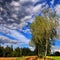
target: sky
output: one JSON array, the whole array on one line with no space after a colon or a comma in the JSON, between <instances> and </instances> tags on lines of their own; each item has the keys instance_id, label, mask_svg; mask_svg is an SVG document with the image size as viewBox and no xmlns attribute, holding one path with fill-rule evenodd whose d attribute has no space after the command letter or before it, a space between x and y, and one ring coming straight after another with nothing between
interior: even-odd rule
<instances>
[{"instance_id":1,"label":"sky","mask_svg":"<svg viewBox=\"0 0 60 60\"><path fill-rule=\"evenodd\" d=\"M30 39L31 41L32 34L30 30L30 26L29 25L34 21L35 17L35 16L39 16L41 12L41 10L44 8L48 8L46 7L52 8L55 12L56 10L56 14L60 16L60 0L0 0L0 44L5 47L8 45L9 46L13 45L14 48L19 47L24 48L22 47L27 47L31 49L32 50L34 49L30 46L29 45ZM56 47L60 47L60 43L59 45L60 42L59 39L60 41L59 37L57 40L56 38L55 45ZM59 35L60 33L60 27L57 29L58 33ZM60 23L60 20L59 21Z\"/></svg>"}]
</instances>

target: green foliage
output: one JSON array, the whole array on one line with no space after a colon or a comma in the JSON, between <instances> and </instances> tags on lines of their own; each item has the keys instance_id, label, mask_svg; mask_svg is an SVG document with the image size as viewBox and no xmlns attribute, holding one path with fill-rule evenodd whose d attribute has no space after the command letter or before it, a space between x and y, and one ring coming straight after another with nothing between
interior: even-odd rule
<instances>
[{"instance_id":1,"label":"green foliage","mask_svg":"<svg viewBox=\"0 0 60 60\"><path fill-rule=\"evenodd\" d=\"M16 56L20 57L20 54L21 52L19 47L18 47L14 50L15 52L15 56L18 57ZM18 52L18 53L17 54L17 52Z\"/></svg>"},{"instance_id":2,"label":"green foliage","mask_svg":"<svg viewBox=\"0 0 60 60\"><path fill-rule=\"evenodd\" d=\"M36 55L36 50L34 51L30 51L30 49L28 48L21 48L17 47L16 49L13 49L13 46L10 47L8 46L4 48L5 47L0 46L0 57L16 57L27 56L31 56Z\"/></svg>"},{"instance_id":3,"label":"green foliage","mask_svg":"<svg viewBox=\"0 0 60 60\"><path fill-rule=\"evenodd\" d=\"M49 56L60 56L60 52L58 51L55 52Z\"/></svg>"},{"instance_id":4,"label":"green foliage","mask_svg":"<svg viewBox=\"0 0 60 60\"><path fill-rule=\"evenodd\" d=\"M25 56L32 56L37 54L35 52L37 51L31 51L31 50L27 48L23 48L22 51L22 55Z\"/></svg>"},{"instance_id":5,"label":"green foliage","mask_svg":"<svg viewBox=\"0 0 60 60\"><path fill-rule=\"evenodd\" d=\"M13 48L11 47L6 46L8 47L4 48L5 52L5 57L11 57L13 55L12 51L13 53Z\"/></svg>"},{"instance_id":6,"label":"green foliage","mask_svg":"<svg viewBox=\"0 0 60 60\"><path fill-rule=\"evenodd\" d=\"M4 54L3 46L2 48L0 45L0 56L2 57Z\"/></svg>"},{"instance_id":7,"label":"green foliage","mask_svg":"<svg viewBox=\"0 0 60 60\"><path fill-rule=\"evenodd\" d=\"M46 54L50 52L51 42L53 42L53 41L57 34L56 32L56 28L58 25L56 22L58 21L54 18L56 17L52 17L48 16L50 17L44 16L36 16L35 20L33 22L30 27L31 27L32 36L32 40L31 43L32 41L34 45L35 45L38 52L38 56L42 55L43 57L45 53Z\"/></svg>"}]
</instances>

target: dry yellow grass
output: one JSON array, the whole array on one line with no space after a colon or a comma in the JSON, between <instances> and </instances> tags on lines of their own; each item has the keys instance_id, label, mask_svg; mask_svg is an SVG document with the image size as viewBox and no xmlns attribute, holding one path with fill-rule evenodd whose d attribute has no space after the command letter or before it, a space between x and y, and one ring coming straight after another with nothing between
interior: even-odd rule
<instances>
[{"instance_id":1,"label":"dry yellow grass","mask_svg":"<svg viewBox=\"0 0 60 60\"><path fill-rule=\"evenodd\" d=\"M7 57L0 57L0 60L16 60L16 58L15 58L11 57L13 58Z\"/></svg>"},{"instance_id":2,"label":"dry yellow grass","mask_svg":"<svg viewBox=\"0 0 60 60\"><path fill-rule=\"evenodd\" d=\"M37 56L24 56L22 57L0 57L0 60L45 60L42 58L37 58ZM54 57L48 56L45 58L52 58Z\"/></svg>"}]
</instances>

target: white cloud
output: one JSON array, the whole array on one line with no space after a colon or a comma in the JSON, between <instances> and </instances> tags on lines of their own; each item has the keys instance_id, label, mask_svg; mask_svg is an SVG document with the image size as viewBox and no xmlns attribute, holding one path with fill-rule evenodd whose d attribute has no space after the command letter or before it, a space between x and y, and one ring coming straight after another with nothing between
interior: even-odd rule
<instances>
[{"instance_id":1,"label":"white cloud","mask_svg":"<svg viewBox=\"0 0 60 60\"><path fill-rule=\"evenodd\" d=\"M58 3L55 8L55 10L58 16L59 15L60 17L60 5Z\"/></svg>"},{"instance_id":2,"label":"white cloud","mask_svg":"<svg viewBox=\"0 0 60 60\"><path fill-rule=\"evenodd\" d=\"M51 2L52 6L54 4L54 0L52 0Z\"/></svg>"},{"instance_id":3,"label":"white cloud","mask_svg":"<svg viewBox=\"0 0 60 60\"><path fill-rule=\"evenodd\" d=\"M58 3L55 7L56 14L59 16L60 16L60 5ZM59 19L58 22L59 20L59 25L56 30L57 30L57 36L58 34L57 39L60 39L60 17Z\"/></svg>"},{"instance_id":4,"label":"white cloud","mask_svg":"<svg viewBox=\"0 0 60 60\"><path fill-rule=\"evenodd\" d=\"M12 1L11 6L14 6L19 7L20 5L20 3L15 1Z\"/></svg>"},{"instance_id":5,"label":"white cloud","mask_svg":"<svg viewBox=\"0 0 60 60\"><path fill-rule=\"evenodd\" d=\"M17 41L18 42L20 42L24 44L29 44L29 42L30 40L20 33L15 30L11 30L5 27L0 26L0 32L2 32L10 36L14 37ZM5 35L5 37L6 37L6 36Z\"/></svg>"},{"instance_id":6,"label":"white cloud","mask_svg":"<svg viewBox=\"0 0 60 60\"><path fill-rule=\"evenodd\" d=\"M33 16L31 15L36 15L40 12L42 4L43 5L45 5L45 3L36 5L35 7L34 4L35 3L39 1L40 0L21 0L19 1L15 2L17 1L13 1L10 3L6 2L8 3L4 5L7 9L7 10L2 7L0 8L1 12L3 9L4 15L2 16L0 16L0 24L1 22L0 27L0 32L2 32L17 39L18 42L24 42L24 44L28 44L30 40L25 37L25 36L15 30L17 29L21 29L22 31L22 27L26 25L28 25L27 21L28 22L33 23L31 22L35 19L31 17ZM31 34L30 29L28 29L24 30L25 33L29 32L29 34L30 32ZM3 4L3 1L2 2ZM8 13L7 14L7 12L8 12ZM5 37L6 37L6 36L5 35Z\"/></svg>"},{"instance_id":7,"label":"white cloud","mask_svg":"<svg viewBox=\"0 0 60 60\"><path fill-rule=\"evenodd\" d=\"M60 53L60 46L52 46L51 52L53 53L54 52L59 51Z\"/></svg>"},{"instance_id":8,"label":"white cloud","mask_svg":"<svg viewBox=\"0 0 60 60\"><path fill-rule=\"evenodd\" d=\"M43 4L39 4L35 6L32 11L33 11L34 16L35 15L39 12L40 12L42 5Z\"/></svg>"},{"instance_id":9,"label":"white cloud","mask_svg":"<svg viewBox=\"0 0 60 60\"><path fill-rule=\"evenodd\" d=\"M32 20L32 16L25 16L25 17L21 19L22 24L24 22L28 22L31 18Z\"/></svg>"},{"instance_id":10,"label":"white cloud","mask_svg":"<svg viewBox=\"0 0 60 60\"><path fill-rule=\"evenodd\" d=\"M3 9L4 8L0 7L0 11L3 11Z\"/></svg>"},{"instance_id":11,"label":"white cloud","mask_svg":"<svg viewBox=\"0 0 60 60\"><path fill-rule=\"evenodd\" d=\"M35 47L28 46L30 47L28 48L32 51L36 50L35 49Z\"/></svg>"},{"instance_id":12,"label":"white cloud","mask_svg":"<svg viewBox=\"0 0 60 60\"><path fill-rule=\"evenodd\" d=\"M25 29L27 30L23 30L24 33L31 33L30 29Z\"/></svg>"},{"instance_id":13,"label":"white cloud","mask_svg":"<svg viewBox=\"0 0 60 60\"><path fill-rule=\"evenodd\" d=\"M32 2L36 3L37 2L40 0L32 0Z\"/></svg>"},{"instance_id":14,"label":"white cloud","mask_svg":"<svg viewBox=\"0 0 60 60\"><path fill-rule=\"evenodd\" d=\"M11 32L11 36L16 38L17 40L18 41L22 41L20 42L24 43L28 44L30 40L25 37L25 36L20 33L16 32L18 31L13 30L11 31L9 32Z\"/></svg>"},{"instance_id":15,"label":"white cloud","mask_svg":"<svg viewBox=\"0 0 60 60\"><path fill-rule=\"evenodd\" d=\"M12 44L17 44L20 43L16 40L9 39L9 38L4 36L0 36L0 43L3 44L7 43Z\"/></svg>"},{"instance_id":16,"label":"white cloud","mask_svg":"<svg viewBox=\"0 0 60 60\"><path fill-rule=\"evenodd\" d=\"M28 0L20 0L20 2L26 2L30 0Z\"/></svg>"},{"instance_id":17,"label":"white cloud","mask_svg":"<svg viewBox=\"0 0 60 60\"><path fill-rule=\"evenodd\" d=\"M20 2L30 2L30 1L34 3L40 1L38 0L20 0Z\"/></svg>"},{"instance_id":18,"label":"white cloud","mask_svg":"<svg viewBox=\"0 0 60 60\"><path fill-rule=\"evenodd\" d=\"M21 0L17 1L13 1L9 4L5 5L8 10L5 11L5 10L2 6L2 10L3 9L5 13L6 14L0 17L2 20L0 21L3 26L5 23L5 26L11 29L15 29L17 28L17 29L25 25L26 25L26 23L27 21L32 22L32 15L37 15L40 11L42 4L39 4L35 6L33 4L38 1L40 0ZM7 11L8 13L11 15L7 15ZM3 18L3 17L7 19L6 20L4 19ZM3 3L3 2L2 1L2 3ZM7 7L7 5L8 5L8 6ZM22 21L24 22L21 22ZM15 24L15 25L14 26L14 24ZM14 28L12 28L12 27L13 27Z\"/></svg>"}]
</instances>

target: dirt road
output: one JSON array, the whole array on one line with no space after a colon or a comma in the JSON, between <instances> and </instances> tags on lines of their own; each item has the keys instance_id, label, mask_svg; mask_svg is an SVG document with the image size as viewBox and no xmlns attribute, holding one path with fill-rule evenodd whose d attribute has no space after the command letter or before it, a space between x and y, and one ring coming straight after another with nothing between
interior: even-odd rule
<instances>
[{"instance_id":1,"label":"dirt road","mask_svg":"<svg viewBox=\"0 0 60 60\"><path fill-rule=\"evenodd\" d=\"M12 58L6 57L8 58L2 57L0 57L0 60L16 60L16 58Z\"/></svg>"}]
</instances>

